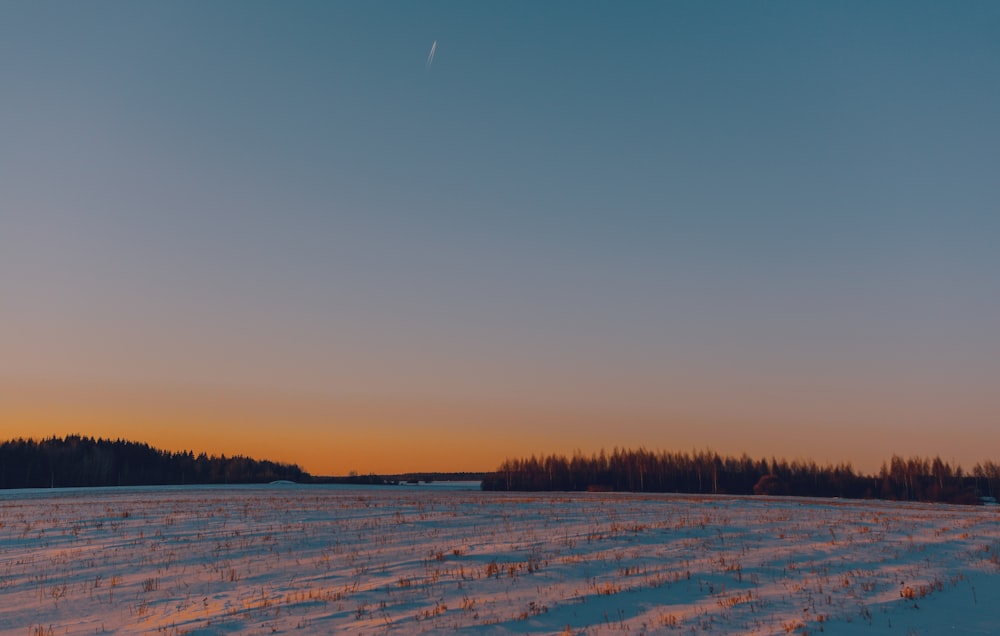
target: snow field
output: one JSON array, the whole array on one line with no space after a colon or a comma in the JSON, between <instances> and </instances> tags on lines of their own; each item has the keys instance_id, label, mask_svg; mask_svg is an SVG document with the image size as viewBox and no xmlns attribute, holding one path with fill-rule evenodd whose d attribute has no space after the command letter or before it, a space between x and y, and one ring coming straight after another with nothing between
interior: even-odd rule
<instances>
[{"instance_id":1,"label":"snow field","mask_svg":"<svg viewBox=\"0 0 1000 636\"><path fill-rule=\"evenodd\" d=\"M875 502L622 494L515 494L412 487L261 486L23 491L0 492L0 631L4 634L216 634L549 633L592 634L629 633L881 634L996 633L1000 626L993 610L1000 599L1000 530L998 509Z\"/></svg>"}]
</instances>

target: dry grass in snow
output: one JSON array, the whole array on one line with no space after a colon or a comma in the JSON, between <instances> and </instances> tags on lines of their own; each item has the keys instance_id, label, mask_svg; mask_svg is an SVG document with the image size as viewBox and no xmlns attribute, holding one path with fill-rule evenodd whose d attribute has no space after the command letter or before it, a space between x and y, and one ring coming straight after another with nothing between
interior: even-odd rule
<instances>
[{"instance_id":1,"label":"dry grass in snow","mask_svg":"<svg viewBox=\"0 0 1000 636\"><path fill-rule=\"evenodd\" d=\"M0 492L0 632L7 634L168 634L491 633L632 633L879 634L996 633L1000 626L993 610L1000 598L1000 529L997 509L862 502L624 494L506 494L438 488L281 486Z\"/></svg>"}]
</instances>

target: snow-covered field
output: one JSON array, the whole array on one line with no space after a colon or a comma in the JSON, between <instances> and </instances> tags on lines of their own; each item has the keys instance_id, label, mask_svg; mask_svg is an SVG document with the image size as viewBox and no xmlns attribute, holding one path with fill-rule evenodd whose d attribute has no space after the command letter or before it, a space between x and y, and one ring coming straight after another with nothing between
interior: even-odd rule
<instances>
[{"instance_id":1,"label":"snow-covered field","mask_svg":"<svg viewBox=\"0 0 1000 636\"><path fill-rule=\"evenodd\" d=\"M1000 509L837 501L615 494L504 494L449 487L258 486L25 491L0 492L0 630L3 634L430 633L672 633L983 634L1000 632Z\"/></svg>"}]
</instances>

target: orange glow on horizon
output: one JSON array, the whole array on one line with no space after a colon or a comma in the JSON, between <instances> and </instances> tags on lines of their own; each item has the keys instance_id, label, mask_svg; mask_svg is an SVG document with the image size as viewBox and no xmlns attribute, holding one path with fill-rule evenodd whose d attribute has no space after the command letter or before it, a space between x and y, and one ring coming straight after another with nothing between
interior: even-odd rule
<instances>
[{"instance_id":1,"label":"orange glow on horizon","mask_svg":"<svg viewBox=\"0 0 1000 636\"><path fill-rule=\"evenodd\" d=\"M754 458L814 459L819 464L851 462L857 471L874 472L893 454L939 456L968 469L985 458L936 443L935 431L914 429L904 441L859 421L835 427L833 414L816 426L806 427L772 417L766 420L680 416L621 415L513 406L441 404L424 401L380 401L351 398L308 397L232 391L53 386L0 383L3 394L14 397L0 404L0 432L3 438L63 436L69 434L128 439L172 451L248 456L296 464L314 475L421 472L492 471L506 458L554 453L569 455L578 450L588 454L617 447L675 451L710 450L726 455L748 454Z\"/></svg>"}]
</instances>

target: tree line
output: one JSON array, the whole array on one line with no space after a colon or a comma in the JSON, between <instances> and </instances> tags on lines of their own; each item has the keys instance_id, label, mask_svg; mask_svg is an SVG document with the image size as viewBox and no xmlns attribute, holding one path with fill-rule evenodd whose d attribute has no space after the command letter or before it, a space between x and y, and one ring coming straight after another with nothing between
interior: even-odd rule
<instances>
[{"instance_id":1,"label":"tree line","mask_svg":"<svg viewBox=\"0 0 1000 636\"><path fill-rule=\"evenodd\" d=\"M821 466L812 461L753 459L745 454L738 457L724 457L711 451L679 452L616 449L609 454L604 451L588 456L578 452L571 457L556 455L538 457L506 459L496 472L484 478L481 485L483 490L543 491L616 491L751 495L783 495L808 497L875 498L887 500L977 504L1000 493L1000 465L990 462L978 464L969 472L941 460L916 457L906 459L894 455L874 476L856 472L849 463Z\"/></svg>"},{"instance_id":2,"label":"tree line","mask_svg":"<svg viewBox=\"0 0 1000 636\"><path fill-rule=\"evenodd\" d=\"M78 487L103 486L263 483L278 480L304 481L311 479L309 475L296 465L255 459L239 455L228 457L194 453L190 451L168 452L134 441L99 439L76 435L38 440L20 438L3 442L0 446L0 488Z\"/></svg>"}]
</instances>

